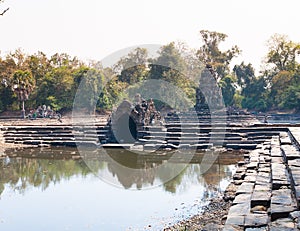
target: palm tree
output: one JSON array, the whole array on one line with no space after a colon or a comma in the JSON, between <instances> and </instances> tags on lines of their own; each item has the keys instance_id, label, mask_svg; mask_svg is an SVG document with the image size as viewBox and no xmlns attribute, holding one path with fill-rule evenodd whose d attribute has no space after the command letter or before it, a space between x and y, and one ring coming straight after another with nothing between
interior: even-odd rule
<instances>
[{"instance_id":1,"label":"palm tree","mask_svg":"<svg viewBox=\"0 0 300 231\"><path fill-rule=\"evenodd\" d=\"M34 88L35 86L35 81L31 73L32 72L26 71L18 70L14 72L12 80L12 85L11 85L13 92L15 92L17 94L18 98L18 100L22 102L22 118L25 118L25 109L24 105L26 100L28 100L30 94Z\"/></svg>"}]
</instances>

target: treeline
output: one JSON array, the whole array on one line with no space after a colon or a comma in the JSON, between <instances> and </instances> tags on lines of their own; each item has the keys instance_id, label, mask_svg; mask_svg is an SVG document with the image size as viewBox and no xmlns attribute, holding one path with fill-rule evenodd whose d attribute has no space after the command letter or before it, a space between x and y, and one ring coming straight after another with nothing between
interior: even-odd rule
<instances>
[{"instance_id":1,"label":"treeline","mask_svg":"<svg viewBox=\"0 0 300 231\"><path fill-rule=\"evenodd\" d=\"M19 49L0 59L0 111L11 110L19 110L23 100L27 109L34 108L44 104L49 105L56 110L71 110L73 106L73 101L79 86L81 84L80 92L82 98L87 97L84 101L85 106L91 110L112 109L113 105L119 100L130 95L131 89L142 84L144 80L153 79L171 83L183 92L178 97L163 95L169 99L168 106L188 103L180 98L188 98L192 105L195 101L195 92L199 84L197 80L204 66L208 65L212 66L218 83L221 88L226 106L233 106L253 110L262 111L288 109L300 110L300 66L297 59L300 53L300 44L291 41L285 36L277 34L271 37L268 43L268 52L265 60L262 64L263 69L257 76L251 63L247 64L243 62L230 69L233 58L238 56L241 52L237 45L225 51L221 51L218 45L226 39L227 35L221 33L202 30L200 34L203 42L198 50L189 49L185 44L171 42L171 43L161 47L156 58L150 58L147 50L143 48L137 48L121 59L113 67L103 68L100 62L94 61L87 63L66 54L56 54L49 57L41 52L31 55L27 55ZM100 92L90 98L90 92ZM161 102L157 102L158 106L166 106Z\"/></svg>"}]
</instances>

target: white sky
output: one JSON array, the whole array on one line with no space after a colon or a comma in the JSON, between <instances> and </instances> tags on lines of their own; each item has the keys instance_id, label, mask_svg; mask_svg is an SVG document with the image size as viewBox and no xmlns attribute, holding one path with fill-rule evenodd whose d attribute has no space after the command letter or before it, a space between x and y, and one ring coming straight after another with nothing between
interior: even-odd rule
<instances>
[{"instance_id":1,"label":"white sky","mask_svg":"<svg viewBox=\"0 0 300 231\"><path fill-rule=\"evenodd\" d=\"M26 53L34 53L40 50L49 55L59 52L65 52L73 56L77 56L81 59L89 59L100 60L113 52L126 47L142 44L166 44L172 41L185 41L190 47L199 48L201 44L199 30L206 29L221 32L229 35L223 47L228 48L234 44L238 45L243 52L238 61L251 62L258 71L262 58L267 54L266 42L274 33L287 34L294 42L300 42L300 1L294 0L277 1L261 0L187 0L183 1L159 0L145 1L141 0L27 0L7 0L0 5L0 9L5 9L8 5L10 9L0 20L0 50L2 55L21 47Z\"/></svg>"}]
</instances>

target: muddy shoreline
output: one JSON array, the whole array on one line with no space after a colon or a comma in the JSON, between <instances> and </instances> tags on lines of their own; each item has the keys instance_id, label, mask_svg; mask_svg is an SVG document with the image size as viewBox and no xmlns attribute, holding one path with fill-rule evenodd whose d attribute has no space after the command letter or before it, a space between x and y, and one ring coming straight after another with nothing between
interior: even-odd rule
<instances>
[{"instance_id":1,"label":"muddy shoreline","mask_svg":"<svg viewBox=\"0 0 300 231\"><path fill-rule=\"evenodd\" d=\"M223 198L224 194L221 193L214 198L210 200L209 204L203 207L203 212L192 217L186 220L184 220L170 227L163 229L166 231L172 231L189 230L193 231L200 230L222 230L224 226L227 216L228 211L232 203L233 202L227 201L226 202Z\"/></svg>"}]
</instances>

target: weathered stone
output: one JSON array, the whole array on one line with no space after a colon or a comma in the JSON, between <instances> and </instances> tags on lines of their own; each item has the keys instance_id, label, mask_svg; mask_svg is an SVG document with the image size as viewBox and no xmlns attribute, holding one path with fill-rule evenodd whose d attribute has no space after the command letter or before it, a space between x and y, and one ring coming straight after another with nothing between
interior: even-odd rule
<instances>
[{"instance_id":1,"label":"weathered stone","mask_svg":"<svg viewBox=\"0 0 300 231\"><path fill-rule=\"evenodd\" d=\"M287 218L289 215L289 213L294 211L297 209L293 206L289 205L275 204L271 204L271 220L273 221L280 218Z\"/></svg>"},{"instance_id":2,"label":"weathered stone","mask_svg":"<svg viewBox=\"0 0 300 231\"><path fill-rule=\"evenodd\" d=\"M248 175L244 178L244 182L248 182L255 183L257 178L255 175Z\"/></svg>"},{"instance_id":3,"label":"weathered stone","mask_svg":"<svg viewBox=\"0 0 300 231\"><path fill-rule=\"evenodd\" d=\"M272 163L283 163L283 161L282 157L272 157L271 162Z\"/></svg>"},{"instance_id":4,"label":"weathered stone","mask_svg":"<svg viewBox=\"0 0 300 231\"><path fill-rule=\"evenodd\" d=\"M241 180L245 178L245 173L235 173L233 177L233 180Z\"/></svg>"},{"instance_id":5,"label":"weathered stone","mask_svg":"<svg viewBox=\"0 0 300 231\"><path fill-rule=\"evenodd\" d=\"M265 172L259 171L258 174L258 176L267 177L269 178L271 175L269 172Z\"/></svg>"},{"instance_id":6,"label":"weathered stone","mask_svg":"<svg viewBox=\"0 0 300 231\"><path fill-rule=\"evenodd\" d=\"M237 225L232 225L228 224L224 226L223 231L243 231L244 229L244 228Z\"/></svg>"},{"instance_id":7,"label":"weathered stone","mask_svg":"<svg viewBox=\"0 0 300 231\"><path fill-rule=\"evenodd\" d=\"M237 168L236 173L245 173L246 169L246 167L245 166L241 166Z\"/></svg>"},{"instance_id":8,"label":"weathered stone","mask_svg":"<svg viewBox=\"0 0 300 231\"><path fill-rule=\"evenodd\" d=\"M245 229L245 231L268 231L268 227L267 226L263 226L263 227L248 228Z\"/></svg>"},{"instance_id":9,"label":"weathered stone","mask_svg":"<svg viewBox=\"0 0 300 231\"><path fill-rule=\"evenodd\" d=\"M296 158L298 159L290 160L289 159L288 164L291 166L300 167L300 158Z\"/></svg>"},{"instance_id":10,"label":"weathered stone","mask_svg":"<svg viewBox=\"0 0 300 231\"><path fill-rule=\"evenodd\" d=\"M250 210L250 203L246 204L246 203L242 204L237 204L230 207L228 214L229 217L229 215L232 216L242 216L248 214Z\"/></svg>"},{"instance_id":11,"label":"weathered stone","mask_svg":"<svg viewBox=\"0 0 300 231\"><path fill-rule=\"evenodd\" d=\"M260 167L259 169L259 173L260 172L270 173L271 171L270 167Z\"/></svg>"},{"instance_id":12,"label":"weathered stone","mask_svg":"<svg viewBox=\"0 0 300 231\"><path fill-rule=\"evenodd\" d=\"M253 169L247 169L246 175L257 175L257 170Z\"/></svg>"},{"instance_id":13,"label":"weathered stone","mask_svg":"<svg viewBox=\"0 0 300 231\"><path fill-rule=\"evenodd\" d=\"M258 162L249 162L251 163L247 164L247 169L257 169L258 165Z\"/></svg>"},{"instance_id":14,"label":"weathered stone","mask_svg":"<svg viewBox=\"0 0 300 231\"><path fill-rule=\"evenodd\" d=\"M265 161L266 163L270 163L272 159L271 157L265 157Z\"/></svg>"},{"instance_id":15,"label":"weathered stone","mask_svg":"<svg viewBox=\"0 0 300 231\"><path fill-rule=\"evenodd\" d=\"M290 214L290 218L294 220L297 219L299 219L300 217L300 211L298 210L299 211L295 211L291 213Z\"/></svg>"},{"instance_id":16,"label":"weathered stone","mask_svg":"<svg viewBox=\"0 0 300 231\"><path fill-rule=\"evenodd\" d=\"M290 184L290 182L286 180L280 181L282 180L273 180L272 183L272 188L273 190L277 190L283 187L288 187Z\"/></svg>"},{"instance_id":17,"label":"weathered stone","mask_svg":"<svg viewBox=\"0 0 300 231\"><path fill-rule=\"evenodd\" d=\"M300 203L300 185L296 186L295 187L295 194L296 198Z\"/></svg>"},{"instance_id":18,"label":"weathered stone","mask_svg":"<svg viewBox=\"0 0 300 231\"><path fill-rule=\"evenodd\" d=\"M240 185L245 181L243 180L234 180L234 184L236 185Z\"/></svg>"},{"instance_id":19,"label":"weathered stone","mask_svg":"<svg viewBox=\"0 0 300 231\"><path fill-rule=\"evenodd\" d=\"M270 183L271 179L270 175L269 177L259 176L257 176L256 181L257 184L266 184Z\"/></svg>"},{"instance_id":20,"label":"weathered stone","mask_svg":"<svg viewBox=\"0 0 300 231\"><path fill-rule=\"evenodd\" d=\"M271 203L274 204L288 205L292 205L293 204L292 195L292 191L289 189L281 189L279 190L273 190L272 192Z\"/></svg>"},{"instance_id":21,"label":"weathered stone","mask_svg":"<svg viewBox=\"0 0 300 231\"><path fill-rule=\"evenodd\" d=\"M289 137L285 137L285 138L280 139L281 145L291 145L292 143Z\"/></svg>"},{"instance_id":22,"label":"weathered stone","mask_svg":"<svg viewBox=\"0 0 300 231\"><path fill-rule=\"evenodd\" d=\"M236 164L239 166L241 166L245 165L245 161L240 161Z\"/></svg>"},{"instance_id":23,"label":"weathered stone","mask_svg":"<svg viewBox=\"0 0 300 231\"><path fill-rule=\"evenodd\" d=\"M286 153L285 156L286 154L286 158L288 162L292 160L296 159L300 157L300 154L298 153Z\"/></svg>"},{"instance_id":24,"label":"weathered stone","mask_svg":"<svg viewBox=\"0 0 300 231\"><path fill-rule=\"evenodd\" d=\"M247 227L257 227L266 226L268 223L268 219L269 219L267 214L247 214L245 218L245 222L244 226Z\"/></svg>"},{"instance_id":25,"label":"weathered stone","mask_svg":"<svg viewBox=\"0 0 300 231\"><path fill-rule=\"evenodd\" d=\"M266 162L264 157L262 155L261 157L260 155L259 160L260 165L261 163L265 163Z\"/></svg>"},{"instance_id":26,"label":"weathered stone","mask_svg":"<svg viewBox=\"0 0 300 231\"><path fill-rule=\"evenodd\" d=\"M285 174L286 170L285 172L285 165L282 163L273 163L271 164L272 174L274 176L279 176L283 174ZM274 159L273 157L272 160Z\"/></svg>"},{"instance_id":27,"label":"weathered stone","mask_svg":"<svg viewBox=\"0 0 300 231\"><path fill-rule=\"evenodd\" d=\"M244 216L232 215L228 215L227 219L225 224L228 225L236 225L243 226L244 224L245 217Z\"/></svg>"},{"instance_id":28,"label":"weathered stone","mask_svg":"<svg viewBox=\"0 0 300 231\"><path fill-rule=\"evenodd\" d=\"M247 194L252 193L254 187L254 183L243 182L238 188L236 192L237 196L239 194L245 193Z\"/></svg>"},{"instance_id":29,"label":"weathered stone","mask_svg":"<svg viewBox=\"0 0 300 231\"><path fill-rule=\"evenodd\" d=\"M295 230L295 225L293 221L289 218L281 218L283 219L279 219L275 221L271 222L270 227L270 231L295 231L296 229Z\"/></svg>"},{"instance_id":30,"label":"weathered stone","mask_svg":"<svg viewBox=\"0 0 300 231\"><path fill-rule=\"evenodd\" d=\"M298 171L292 171L292 178L295 185L300 185L300 172Z\"/></svg>"},{"instance_id":31,"label":"weathered stone","mask_svg":"<svg viewBox=\"0 0 300 231\"><path fill-rule=\"evenodd\" d=\"M298 153L298 152L295 146L291 145L293 144L290 144L286 145L281 145L281 149L282 149L284 153Z\"/></svg>"},{"instance_id":32,"label":"weathered stone","mask_svg":"<svg viewBox=\"0 0 300 231\"><path fill-rule=\"evenodd\" d=\"M281 159L282 153L282 152L280 148L276 149L271 148L273 149L271 151L271 155L272 159L274 157L280 157Z\"/></svg>"},{"instance_id":33,"label":"weathered stone","mask_svg":"<svg viewBox=\"0 0 300 231\"><path fill-rule=\"evenodd\" d=\"M271 192L271 184L270 183L268 184L256 184L254 190L255 191L264 191Z\"/></svg>"},{"instance_id":34,"label":"weathered stone","mask_svg":"<svg viewBox=\"0 0 300 231\"><path fill-rule=\"evenodd\" d=\"M265 192L261 191L254 191L251 198L251 206L252 208L258 205L264 205L262 206L268 207L270 206L271 194L270 192L266 191Z\"/></svg>"},{"instance_id":35,"label":"weathered stone","mask_svg":"<svg viewBox=\"0 0 300 231\"><path fill-rule=\"evenodd\" d=\"M233 202L233 206L235 204L250 203L251 195L252 194L240 194L236 196Z\"/></svg>"}]
</instances>

